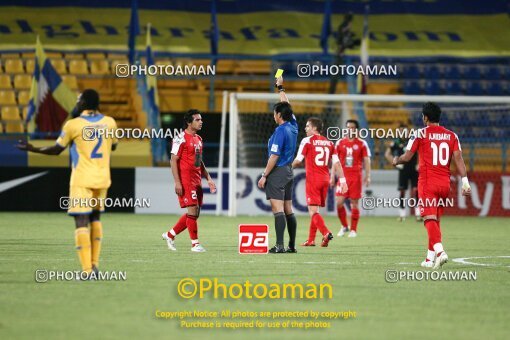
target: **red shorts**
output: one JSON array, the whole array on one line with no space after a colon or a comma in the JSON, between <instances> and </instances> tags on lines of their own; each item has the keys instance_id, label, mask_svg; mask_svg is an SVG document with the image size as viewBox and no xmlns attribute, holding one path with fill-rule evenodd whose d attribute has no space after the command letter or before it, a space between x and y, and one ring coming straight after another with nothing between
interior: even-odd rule
<instances>
[{"instance_id":1,"label":"red shorts","mask_svg":"<svg viewBox=\"0 0 510 340\"><path fill-rule=\"evenodd\" d=\"M345 176L348 188L347 192L343 194L340 193L340 187L338 182L337 184L337 188L336 189L335 196L341 196L352 199L360 199L362 196L362 177L361 172L360 174L348 175L350 174L345 174Z\"/></svg>"},{"instance_id":2,"label":"red shorts","mask_svg":"<svg viewBox=\"0 0 510 340\"><path fill-rule=\"evenodd\" d=\"M310 182L306 181L306 200L308 206L319 206L324 207L326 202L327 195L329 186L329 181Z\"/></svg>"},{"instance_id":3,"label":"red shorts","mask_svg":"<svg viewBox=\"0 0 510 340\"><path fill-rule=\"evenodd\" d=\"M445 200L448 198L450 191L450 187L449 183L430 183L419 181L418 184L418 199L419 197L418 206L422 217L430 215L435 215L439 219L443 212L447 201Z\"/></svg>"},{"instance_id":4,"label":"red shorts","mask_svg":"<svg viewBox=\"0 0 510 340\"><path fill-rule=\"evenodd\" d=\"M180 207L183 208L190 206L202 206L203 198L203 191L201 185L195 185L187 184L183 183L183 196L178 196Z\"/></svg>"}]
</instances>

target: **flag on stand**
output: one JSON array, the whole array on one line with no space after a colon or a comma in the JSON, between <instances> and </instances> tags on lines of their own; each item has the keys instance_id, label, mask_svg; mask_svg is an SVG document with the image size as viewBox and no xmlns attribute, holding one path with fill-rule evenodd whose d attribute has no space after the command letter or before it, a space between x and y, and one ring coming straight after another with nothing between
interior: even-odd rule
<instances>
[{"instance_id":1,"label":"flag on stand","mask_svg":"<svg viewBox=\"0 0 510 340\"><path fill-rule=\"evenodd\" d=\"M159 99L157 85L157 80L156 76L147 73L145 79L145 92L142 96L144 104L144 108L147 113L148 123L149 128L157 129L161 128L161 123L159 107ZM151 146L153 157L153 163L156 164L165 160L166 151L166 143L165 139L151 139ZM147 67L155 64L154 57L152 50L151 35L151 25L149 22L147 26L146 47L146 53Z\"/></svg>"},{"instance_id":2,"label":"flag on stand","mask_svg":"<svg viewBox=\"0 0 510 340\"><path fill-rule=\"evenodd\" d=\"M365 71L369 63L369 55L368 51L369 47L369 31L368 27L369 7L367 4L365 8L365 13L363 25L363 34L361 43L360 54L360 61ZM358 94L367 94L367 89L368 75L358 74Z\"/></svg>"},{"instance_id":3,"label":"flag on stand","mask_svg":"<svg viewBox=\"0 0 510 340\"><path fill-rule=\"evenodd\" d=\"M138 12L138 0L132 0L131 13L129 28L128 47L128 59L130 64L134 64L136 56L136 36L140 34L140 30Z\"/></svg>"},{"instance_id":4,"label":"flag on stand","mask_svg":"<svg viewBox=\"0 0 510 340\"><path fill-rule=\"evenodd\" d=\"M76 104L77 100L77 96L62 80L60 76L50 62L45 53L38 36L37 38L35 56L35 63L28 106L26 121L29 133L47 134L52 133L59 132L64 122L69 116Z\"/></svg>"},{"instance_id":5,"label":"flag on stand","mask_svg":"<svg viewBox=\"0 0 510 340\"><path fill-rule=\"evenodd\" d=\"M328 39L331 33L331 16L332 12L331 5L331 0L326 0L325 2L324 15L323 22L320 39L320 44L323 51L323 54L327 55L328 53Z\"/></svg>"}]
</instances>

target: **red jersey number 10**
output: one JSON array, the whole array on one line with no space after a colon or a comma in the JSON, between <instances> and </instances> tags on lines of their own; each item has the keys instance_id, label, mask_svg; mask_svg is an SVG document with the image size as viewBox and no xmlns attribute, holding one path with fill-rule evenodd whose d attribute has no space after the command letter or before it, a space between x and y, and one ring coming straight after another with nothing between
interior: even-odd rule
<instances>
[{"instance_id":1,"label":"red jersey number 10","mask_svg":"<svg viewBox=\"0 0 510 340\"><path fill-rule=\"evenodd\" d=\"M435 167L438 163L443 166L447 166L449 159L449 145L445 142L441 142L438 147L438 145L433 142L431 142L432 154L432 163Z\"/></svg>"}]
</instances>

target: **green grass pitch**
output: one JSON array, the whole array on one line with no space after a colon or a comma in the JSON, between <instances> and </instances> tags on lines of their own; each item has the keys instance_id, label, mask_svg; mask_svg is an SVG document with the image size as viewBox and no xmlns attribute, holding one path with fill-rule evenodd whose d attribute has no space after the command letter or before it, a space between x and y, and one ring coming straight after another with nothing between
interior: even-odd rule
<instances>
[{"instance_id":1,"label":"green grass pitch","mask_svg":"<svg viewBox=\"0 0 510 340\"><path fill-rule=\"evenodd\" d=\"M0 213L0 339L41 339L130 338L174 339L188 337L227 339L252 339L269 338L290 339L429 339L433 338L468 339L506 339L510 330L508 319L510 302L509 275L510 258L497 257L510 255L508 219L453 217L442 219L443 242L450 258L443 271L477 270L477 281L413 281L387 283L384 277L386 269L419 270L426 250L426 233L422 224L409 220L400 224L393 218L361 218L358 239L335 238L328 248L298 248L299 254L265 255L239 255L237 251L238 223L266 223L270 225L270 244L274 242L272 217L240 217L234 218L202 216L199 221L199 237L207 252L202 254L191 253L187 230L176 241L178 252L170 252L160 235L176 221L177 216L158 215L106 214L102 217L104 228L104 239L100 270L126 270L128 280L107 282L54 281L46 283L34 283L35 269L74 270L80 268L74 248L73 220L61 213ZM286 329L265 329L215 330L181 329L178 320L162 320L155 317L155 310L175 311L196 310L219 311L224 309L250 311L300 311L309 310L334 311L353 310L358 314L354 319L331 321L331 328L306 330ZM215 300L211 298L185 300L176 294L177 281L186 277L218 277L222 283L243 283L248 279L253 283L330 283L333 287L333 298L329 300ZM298 217L298 242L304 242L308 231L309 217ZM489 257L470 261L489 264L493 266L477 266L452 262L452 258ZM328 216L325 221L336 235L338 224L336 217Z\"/></svg>"}]
</instances>

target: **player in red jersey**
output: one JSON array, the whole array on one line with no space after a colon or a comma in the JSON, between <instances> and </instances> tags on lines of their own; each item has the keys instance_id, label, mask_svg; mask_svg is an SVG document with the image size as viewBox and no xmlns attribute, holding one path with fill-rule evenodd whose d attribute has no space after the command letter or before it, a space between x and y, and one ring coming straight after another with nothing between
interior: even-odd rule
<instances>
[{"instance_id":1,"label":"player in red jersey","mask_svg":"<svg viewBox=\"0 0 510 340\"><path fill-rule=\"evenodd\" d=\"M441 110L437 104L429 102L423 105L422 113L423 121L426 126L409 140L405 154L392 160L394 165L402 164L410 161L416 152L418 152L420 161L418 185L419 204L421 215L424 219L424 224L428 234L428 250L426 260L422 262L422 266L437 269L447 262L448 258L441 241L440 218L443 212L445 203L450 191L450 165L452 158L462 179L462 194L466 196L470 195L471 191L462 154L460 143L457 134L439 125Z\"/></svg>"},{"instance_id":2,"label":"player in red jersey","mask_svg":"<svg viewBox=\"0 0 510 340\"><path fill-rule=\"evenodd\" d=\"M334 144L321 134L323 127L323 123L321 119L313 117L308 119L305 127L306 137L302 140L296 157L292 164L293 169L300 165L305 161L306 171L306 199L311 220L308 240L300 245L305 246L315 246L316 231L319 230L323 236L321 246L326 248L333 236L325 224L324 220L319 211L319 207L324 207L330 183L329 165L331 161L334 151ZM343 192L347 192L347 187L341 166L339 168L339 176L344 179L342 188ZM333 180L332 185L335 185Z\"/></svg>"},{"instance_id":3,"label":"player in red jersey","mask_svg":"<svg viewBox=\"0 0 510 340\"><path fill-rule=\"evenodd\" d=\"M191 109L184 115L184 123L185 131L174 137L171 152L171 168L175 183L175 191L178 197L181 208L187 208L187 213L183 214L171 230L162 234L167 243L169 249L176 250L174 242L174 238L187 227L192 244L191 251L198 252L205 252L205 250L198 241L198 229L197 220L199 216L203 197L201 182L202 174L207 180L211 193L216 193L216 187L202 160L202 153L203 149L202 138L196 133L202 129L203 122L200 111Z\"/></svg>"},{"instance_id":4,"label":"player in red jersey","mask_svg":"<svg viewBox=\"0 0 510 340\"><path fill-rule=\"evenodd\" d=\"M342 226L337 236L343 236L348 230L346 211L344 205L345 199L349 197L351 204L351 230L348 237L357 237L357 225L360 217L359 204L358 202L362 195L362 178L363 164L365 171L365 177L364 182L367 187L370 183L371 164L370 159L371 155L370 150L367 144L364 140L357 138L357 131L359 128L359 123L355 120L348 120L346 126L349 131L348 137L340 139L335 145L335 151L333 159L336 169L332 174L332 181L335 173L339 172L337 167L341 166L345 174L345 178L347 182L348 191L344 193L341 190L341 183L339 179L336 192L337 200L337 212Z\"/></svg>"}]
</instances>

